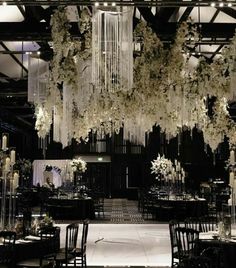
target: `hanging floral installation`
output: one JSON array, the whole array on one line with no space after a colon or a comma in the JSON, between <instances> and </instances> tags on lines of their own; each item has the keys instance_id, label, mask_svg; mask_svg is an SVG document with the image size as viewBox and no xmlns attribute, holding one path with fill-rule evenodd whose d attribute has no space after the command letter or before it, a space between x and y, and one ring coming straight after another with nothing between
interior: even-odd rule
<instances>
[{"instance_id":1,"label":"hanging floral installation","mask_svg":"<svg viewBox=\"0 0 236 268\"><path fill-rule=\"evenodd\" d=\"M59 7L55 12L51 20L54 56L50 64L49 79L47 90L47 97L43 103L35 103L36 127L39 137L44 137L49 133L50 127L53 121L53 139L60 142L66 147L74 137L78 142L88 139L89 133L96 132L102 135L111 135L119 132L121 127L124 127L124 138L140 144L145 144L145 133L150 132L154 125L159 125L162 131L166 133L168 137L174 137L182 131L183 127L191 129L196 127L203 132L205 142L210 145L213 151L217 149L218 145L227 137L231 145L236 145L236 124L230 117L228 110L228 102L234 98L235 62L236 37L234 37L231 44L223 50L222 55L209 64L202 56L196 68L190 71L187 45L192 45L200 39L192 21L182 23L177 31L174 43L167 47L162 42L147 24L142 21L136 27L133 33L135 39L141 40L141 51L134 57L133 72L133 87L126 90L111 76L117 90L97 90L96 86L92 81L92 15L87 8L81 11L79 23L81 37L74 41L69 32L70 25L66 13L66 8ZM209 111L209 99L213 103L213 107ZM100 89L105 82L102 79L99 83ZM127 45L133 47L132 43Z\"/></svg>"}]
</instances>

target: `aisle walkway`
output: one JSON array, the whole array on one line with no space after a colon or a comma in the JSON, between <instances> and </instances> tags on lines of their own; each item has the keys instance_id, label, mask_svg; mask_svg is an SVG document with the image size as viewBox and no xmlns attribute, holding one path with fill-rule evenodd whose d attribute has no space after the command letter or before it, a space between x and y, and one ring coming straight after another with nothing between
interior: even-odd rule
<instances>
[{"instance_id":1,"label":"aisle walkway","mask_svg":"<svg viewBox=\"0 0 236 268\"><path fill-rule=\"evenodd\" d=\"M168 224L90 224L89 229L87 254L88 266L141 266L164 267L170 266L171 257ZM66 224L60 224L61 230L61 246L64 246L65 232Z\"/></svg>"},{"instance_id":2,"label":"aisle walkway","mask_svg":"<svg viewBox=\"0 0 236 268\"><path fill-rule=\"evenodd\" d=\"M138 201L134 200L123 199L117 198L113 198L115 199L105 199L104 202L104 208L105 216L104 218L100 216L96 215L96 219L91 223L106 223L131 224L135 223L136 224L144 224L157 223L157 221L151 220L151 216L150 214L150 219L144 219L142 213L138 211Z\"/></svg>"}]
</instances>

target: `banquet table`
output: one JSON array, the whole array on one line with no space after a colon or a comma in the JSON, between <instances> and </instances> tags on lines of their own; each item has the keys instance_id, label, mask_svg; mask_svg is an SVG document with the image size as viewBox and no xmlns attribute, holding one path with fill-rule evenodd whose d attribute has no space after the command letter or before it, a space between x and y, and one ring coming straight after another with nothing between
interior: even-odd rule
<instances>
[{"instance_id":1,"label":"banquet table","mask_svg":"<svg viewBox=\"0 0 236 268\"><path fill-rule=\"evenodd\" d=\"M225 240L217 239L213 239L212 235L213 237L214 232L210 232L206 233L200 233L199 238L199 249L200 253L201 251L210 247L216 247L221 249L223 266L225 268L235 268L236 258L236 253L235 255L236 249L236 236L232 236L232 238L230 239Z\"/></svg>"},{"instance_id":2,"label":"banquet table","mask_svg":"<svg viewBox=\"0 0 236 268\"><path fill-rule=\"evenodd\" d=\"M40 237L32 235L27 236L24 238L16 240L16 241L14 249L14 262L16 262L24 260L31 258L38 258L43 255L49 254L58 251L60 248L60 230L58 227L58 231L55 236L50 238L41 240ZM0 242L0 255L1 253L1 249L3 246Z\"/></svg>"},{"instance_id":3,"label":"banquet table","mask_svg":"<svg viewBox=\"0 0 236 268\"><path fill-rule=\"evenodd\" d=\"M95 216L94 205L93 199L89 197L85 198L64 198L58 197L60 198L52 197L54 198L49 198L46 205L46 208L50 216L54 219L74 219L79 220L90 219L94 219Z\"/></svg>"},{"instance_id":4,"label":"banquet table","mask_svg":"<svg viewBox=\"0 0 236 268\"><path fill-rule=\"evenodd\" d=\"M185 218L192 217L198 217L205 216L207 213L207 203L206 199L191 199L187 200L177 199L159 199L158 198L157 203L160 208L160 212L157 216L159 220L170 220L174 218L180 220L184 220Z\"/></svg>"}]
</instances>

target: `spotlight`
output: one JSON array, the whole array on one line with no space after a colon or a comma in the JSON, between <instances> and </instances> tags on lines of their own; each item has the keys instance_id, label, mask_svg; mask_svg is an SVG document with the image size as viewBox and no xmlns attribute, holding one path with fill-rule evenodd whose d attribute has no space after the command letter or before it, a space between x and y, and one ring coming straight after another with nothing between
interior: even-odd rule
<instances>
[{"instance_id":1,"label":"spotlight","mask_svg":"<svg viewBox=\"0 0 236 268\"><path fill-rule=\"evenodd\" d=\"M37 51L37 55L40 55L42 53L39 51Z\"/></svg>"},{"instance_id":2,"label":"spotlight","mask_svg":"<svg viewBox=\"0 0 236 268\"><path fill-rule=\"evenodd\" d=\"M211 4L211 7L215 7L215 3L213 1Z\"/></svg>"},{"instance_id":3,"label":"spotlight","mask_svg":"<svg viewBox=\"0 0 236 268\"><path fill-rule=\"evenodd\" d=\"M104 6L108 6L108 3L106 2L103 3Z\"/></svg>"},{"instance_id":4,"label":"spotlight","mask_svg":"<svg viewBox=\"0 0 236 268\"><path fill-rule=\"evenodd\" d=\"M95 6L99 6L99 2L95 2Z\"/></svg>"},{"instance_id":5,"label":"spotlight","mask_svg":"<svg viewBox=\"0 0 236 268\"><path fill-rule=\"evenodd\" d=\"M232 3L228 3L228 7L232 7Z\"/></svg>"},{"instance_id":6,"label":"spotlight","mask_svg":"<svg viewBox=\"0 0 236 268\"><path fill-rule=\"evenodd\" d=\"M2 5L5 6L8 4L5 2L3 2Z\"/></svg>"},{"instance_id":7,"label":"spotlight","mask_svg":"<svg viewBox=\"0 0 236 268\"><path fill-rule=\"evenodd\" d=\"M112 5L113 7L117 5L116 4L115 2L112 2Z\"/></svg>"},{"instance_id":8,"label":"spotlight","mask_svg":"<svg viewBox=\"0 0 236 268\"><path fill-rule=\"evenodd\" d=\"M219 5L219 7L223 7L224 5L224 3L222 1Z\"/></svg>"}]
</instances>

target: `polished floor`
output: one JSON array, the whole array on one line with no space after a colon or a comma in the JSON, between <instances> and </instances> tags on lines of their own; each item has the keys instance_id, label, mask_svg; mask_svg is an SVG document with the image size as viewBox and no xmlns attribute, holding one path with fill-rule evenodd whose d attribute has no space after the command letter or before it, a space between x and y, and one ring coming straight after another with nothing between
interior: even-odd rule
<instances>
[{"instance_id":1,"label":"polished floor","mask_svg":"<svg viewBox=\"0 0 236 268\"><path fill-rule=\"evenodd\" d=\"M89 229L87 252L87 261L89 266L141 266L164 267L170 266L171 258L169 233L168 224L90 224ZM65 243L65 230L66 224L58 224L61 228L61 246L63 247Z\"/></svg>"}]
</instances>

